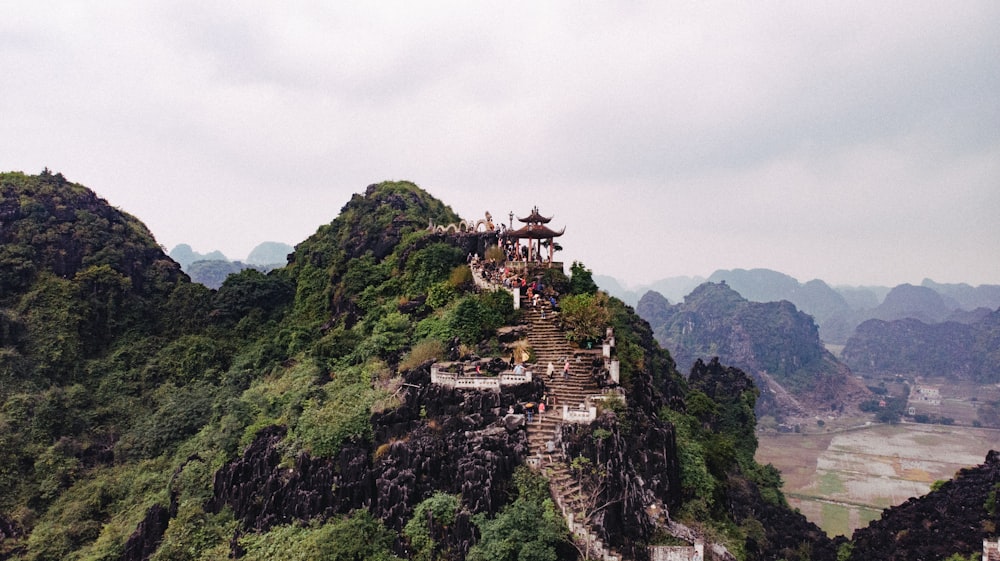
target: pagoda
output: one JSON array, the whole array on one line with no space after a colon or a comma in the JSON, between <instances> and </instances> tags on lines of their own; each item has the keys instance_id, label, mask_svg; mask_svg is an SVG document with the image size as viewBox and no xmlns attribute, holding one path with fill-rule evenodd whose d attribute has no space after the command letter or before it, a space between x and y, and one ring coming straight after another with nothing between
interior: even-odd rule
<instances>
[{"instance_id":1,"label":"pagoda","mask_svg":"<svg viewBox=\"0 0 1000 561\"><path fill-rule=\"evenodd\" d=\"M511 228L506 231L505 236L509 243L513 241L519 260L524 260L528 262L543 262L551 267L553 261L555 246L554 239L564 234L565 227L558 231L551 230L547 225L553 217L545 217L540 214L537 205L527 217L517 217L523 226L515 230ZM548 253L547 257L543 257L542 252L543 241L547 241ZM526 240L526 246L522 249L522 240Z\"/></svg>"}]
</instances>

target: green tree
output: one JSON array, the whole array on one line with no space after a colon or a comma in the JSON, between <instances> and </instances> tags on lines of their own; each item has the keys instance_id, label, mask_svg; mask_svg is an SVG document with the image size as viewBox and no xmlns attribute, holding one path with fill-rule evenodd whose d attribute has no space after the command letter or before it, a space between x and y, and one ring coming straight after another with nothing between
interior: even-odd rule
<instances>
[{"instance_id":1,"label":"green tree","mask_svg":"<svg viewBox=\"0 0 1000 561\"><path fill-rule=\"evenodd\" d=\"M603 337L605 330L610 324L611 316L608 306L608 296L602 292L594 294L583 293L565 297L561 300L562 319L567 329L569 339L581 344L588 341L598 341Z\"/></svg>"},{"instance_id":2,"label":"green tree","mask_svg":"<svg viewBox=\"0 0 1000 561\"><path fill-rule=\"evenodd\" d=\"M580 262L574 261L570 267L571 276L569 284L569 292L574 295L585 294L593 294L597 293L598 289L597 285L593 280L592 272L588 269Z\"/></svg>"},{"instance_id":3,"label":"green tree","mask_svg":"<svg viewBox=\"0 0 1000 561\"><path fill-rule=\"evenodd\" d=\"M444 557L444 552L440 550L439 538L454 524L460 505L459 496L438 492L416 506L412 519L405 525L403 532L408 539L415 552L413 559L417 561L433 561Z\"/></svg>"},{"instance_id":4,"label":"green tree","mask_svg":"<svg viewBox=\"0 0 1000 561\"><path fill-rule=\"evenodd\" d=\"M541 476L531 472L524 465L515 470L514 480L517 490L517 499L502 509L494 519L488 519L482 514L475 516L474 521L480 531L481 539L469 552L467 559L471 561L554 561L558 559L557 548L562 544L567 544L569 535L563 519L556 511L548 492L548 484Z\"/></svg>"}]
</instances>

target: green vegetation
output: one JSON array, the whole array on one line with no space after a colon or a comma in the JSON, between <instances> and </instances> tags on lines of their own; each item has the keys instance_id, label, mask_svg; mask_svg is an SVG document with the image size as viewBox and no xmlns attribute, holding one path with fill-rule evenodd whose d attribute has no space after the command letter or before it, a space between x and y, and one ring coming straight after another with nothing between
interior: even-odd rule
<instances>
[{"instance_id":1,"label":"green vegetation","mask_svg":"<svg viewBox=\"0 0 1000 561\"><path fill-rule=\"evenodd\" d=\"M0 553L24 548L24 559L89 559L121 557L126 541L152 506L175 502L177 509L153 559L224 558L239 524L225 508L216 515L206 510L216 469L239 455L261 428L276 424L288 428L280 450L288 466L301 454L334 458L346 441L372 441L371 414L399 405L400 374L444 355L448 340L488 349L496 328L514 319L513 300L507 292L474 294L464 250L427 233L426 224L457 221L455 213L410 183L383 183L352 199L337 218L298 246L287 267L264 274L251 268L226 277L217 291L193 283L166 257L142 224L57 174L28 175L0 173L3 219L0 237L0 518L25 531L23 539L3 543ZM362 510L350 516L275 527L264 533L240 533L247 559L390 559L396 533ZM483 527L501 527L525 512L542 516L544 505L533 496L494 520L481 519ZM429 508L438 524L450 525L436 496L418 507L414 520ZM419 522L403 533L433 559L433 541L420 542ZM538 538L547 548L555 531Z\"/></svg>"},{"instance_id":2,"label":"green vegetation","mask_svg":"<svg viewBox=\"0 0 1000 561\"><path fill-rule=\"evenodd\" d=\"M358 511L351 516L320 524L316 522L305 525L292 524L278 527L262 534L249 534L240 540L240 545L246 549L245 559L249 561L261 561L279 559L293 561L311 561L319 559L333 561L352 561L360 559L375 561L389 561L400 559L391 553L393 534L366 511Z\"/></svg>"},{"instance_id":3,"label":"green vegetation","mask_svg":"<svg viewBox=\"0 0 1000 561\"><path fill-rule=\"evenodd\" d=\"M434 533L442 533L455 522L457 513L460 507L460 497L439 492L417 505L414 511L413 516L403 529L404 534L415 551L414 559L418 561L432 561L445 557L440 545L434 538Z\"/></svg>"},{"instance_id":4,"label":"green vegetation","mask_svg":"<svg viewBox=\"0 0 1000 561\"><path fill-rule=\"evenodd\" d=\"M594 294L589 293L566 296L560 302L560 308L562 312L562 320L567 330L567 335L570 340L582 345L589 343L596 344L604 335L604 331L610 321L610 312L608 306L608 296L601 291Z\"/></svg>"},{"instance_id":5,"label":"green vegetation","mask_svg":"<svg viewBox=\"0 0 1000 561\"><path fill-rule=\"evenodd\" d=\"M522 465L515 474L516 498L491 520L479 514L474 520L482 536L481 541L470 550L467 558L471 561L520 561L524 560L551 561L558 559L556 547L567 542L568 532L562 517L557 512L549 495L547 482Z\"/></svg>"}]
</instances>

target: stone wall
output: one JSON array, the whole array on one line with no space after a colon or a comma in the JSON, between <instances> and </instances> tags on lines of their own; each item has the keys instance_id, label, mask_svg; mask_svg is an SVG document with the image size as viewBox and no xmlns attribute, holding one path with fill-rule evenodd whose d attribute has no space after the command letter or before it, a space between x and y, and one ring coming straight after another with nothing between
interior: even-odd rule
<instances>
[{"instance_id":1,"label":"stone wall","mask_svg":"<svg viewBox=\"0 0 1000 561\"><path fill-rule=\"evenodd\" d=\"M438 364L433 364L431 368L431 383L455 389L486 390L499 391L501 387L532 383L533 375L531 371L527 371L523 374L519 375L512 372L504 372L497 376L468 375L443 372Z\"/></svg>"}]
</instances>

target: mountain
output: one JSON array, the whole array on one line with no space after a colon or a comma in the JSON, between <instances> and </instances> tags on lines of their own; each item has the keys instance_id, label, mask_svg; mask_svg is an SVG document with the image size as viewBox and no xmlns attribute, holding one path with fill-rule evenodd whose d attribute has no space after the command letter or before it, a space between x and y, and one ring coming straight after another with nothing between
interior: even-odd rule
<instances>
[{"instance_id":1,"label":"mountain","mask_svg":"<svg viewBox=\"0 0 1000 561\"><path fill-rule=\"evenodd\" d=\"M112 207L86 188L67 181L62 175L46 171L36 177L13 172L0 174L0 346L3 354L3 389L46 385L55 380L73 380L84 374L83 361L103 353L114 339L131 334L156 335L188 322L172 315L180 312L171 300L178 285L187 279L176 264L163 254L150 232L135 218Z\"/></svg>"},{"instance_id":2,"label":"mountain","mask_svg":"<svg viewBox=\"0 0 1000 561\"><path fill-rule=\"evenodd\" d=\"M288 244L277 242L262 242L255 247L244 261L250 265L265 266L272 268L283 266L287 261L288 255L292 252L294 248Z\"/></svg>"},{"instance_id":3,"label":"mountain","mask_svg":"<svg viewBox=\"0 0 1000 561\"><path fill-rule=\"evenodd\" d=\"M715 271L709 278L709 282L726 282L731 288L750 301L759 302L775 302L786 300L814 318L819 327L821 336L824 341L835 343L845 341L856 324L852 319L851 307L841 294L820 280L813 280L803 284L791 276L767 269L735 269Z\"/></svg>"},{"instance_id":4,"label":"mountain","mask_svg":"<svg viewBox=\"0 0 1000 561\"><path fill-rule=\"evenodd\" d=\"M594 274L593 279L600 287L611 295L620 299L628 305L635 307L638 303L642 295L650 291L656 292L673 301L679 301L694 288L705 281L704 277L694 276L681 276L664 278L647 285L641 285L634 289L625 289L617 279L609 276Z\"/></svg>"},{"instance_id":5,"label":"mountain","mask_svg":"<svg viewBox=\"0 0 1000 561\"><path fill-rule=\"evenodd\" d=\"M920 285L931 289L956 303L962 310L972 310L979 308L995 309L1000 308L1000 285L982 285L975 287L965 284L947 284L937 283L929 279L924 279Z\"/></svg>"},{"instance_id":6,"label":"mountain","mask_svg":"<svg viewBox=\"0 0 1000 561\"><path fill-rule=\"evenodd\" d=\"M842 358L855 372L881 375L903 373L927 377L942 377L986 383L1000 382L1000 309L981 316L980 320L967 323L952 322L927 323L911 318L889 321L873 319L861 324L843 349Z\"/></svg>"},{"instance_id":7,"label":"mountain","mask_svg":"<svg viewBox=\"0 0 1000 561\"><path fill-rule=\"evenodd\" d=\"M95 196L91 191L46 171L42 175L0 174L0 551L1 559L517 559L577 559L586 535L630 559L648 559L648 546L702 540L715 558L834 561L848 542L830 539L785 503L776 469L754 462L756 386L743 371L715 360L695 362L685 379L670 354L655 343L650 327L624 304L554 269L537 273L557 295L561 312L543 319L539 309L515 310L510 292L477 289L465 256L487 244L476 232L441 233L426 226L459 221L450 208L410 182L381 182L352 197L334 219L296 247L286 266L266 273L251 268L228 276L217 291L192 282L162 251L143 224ZM600 350L572 349L573 384L623 390L625 400L610 393L589 399L596 419L588 424L559 423L550 415L531 424L508 410L539 402L547 388L542 376L497 391L451 388L431 381L444 361L501 370L518 347L530 356L548 344L560 346L594 319L613 331L621 384L608 382ZM554 336L551 344L537 338L542 327ZM571 535L562 507L577 526Z\"/></svg>"},{"instance_id":8,"label":"mountain","mask_svg":"<svg viewBox=\"0 0 1000 561\"><path fill-rule=\"evenodd\" d=\"M870 312L870 318L888 321L907 318L916 319L926 323L936 323L944 320L957 307L957 303L949 306L939 293L928 287L904 284L895 287L888 293L882 303Z\"/></svg>"},{"instance_id":9,"label":"mountain","mask_svg":"<svg viewBox=\"0 0 1000 561\"><path fill-rule=\"evenodd\" d=\"M253 249L245 262L227 260L226 256L217 250L207 254L200 254L192 250L191 246L184 244L177 245L170 253L170 257L179 263L184 271L189 275L193 281L214 289L219 289L228 276L249 268L264 272L284 266L288 256L293 250L291 246L277 242L263 242Z\"/></svg>"},{"instance_id":10,"label":"mountain","mask_svg":"<svg viewBox=\"0 0 1000 561\"><path fill-rule=\"evenodd\" d=\"M232 262L223 260L200 260L192 263L187 266L186 270L192 281L198 283L215 290L219 289L230 275L238 273L249 268L258 268L236 261Z\"/></svg>"},{"instance_id":11,"label":"mountain","mask_svg":"<svg viewBox=\"0 0 1000 561\"><path fill-rule=\"evenodd\" d=\"M181 265L182 269L186 271L191 264L197 261L230 261L221 251L215 250L206 254L202 254L194 251L190 245L186 244L179 244L170 251L169 256L174 260Z\"/></svg>"},{"instance_id":12,"label":"mountain","mask_svg":"<svg viewBox=\"0 0 1000 561\"><path fill-rule=\"evenodd\" d=\"M865 286L859 287L839 286L835 288L836 292L842 296L851 310L863 312L875 308L880 304L891 289L887 287L879 287Z\"/></svg>"},{"instance_id":13,"label":"mountain","mask_svg":"<svg viewBox=\"0 0 1000 561\"><path fill-rule=\"evenodd\" d=\"M799 311L788 301L761 303L748 301L725 283L708 282L698 287L680 304L669 306L666 300L654 293L647 293L637 306L637 313L652 325L658 342L670 350L679 364L690 364L696 360L716 357L753 375L763 390L757 413L783 415L801 415L809 411L838 410L862 397L867 392L823 346L819 339L817 327L810 316Z\"/></svg>"}]
</instances>

